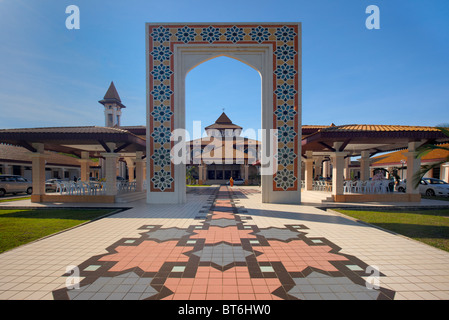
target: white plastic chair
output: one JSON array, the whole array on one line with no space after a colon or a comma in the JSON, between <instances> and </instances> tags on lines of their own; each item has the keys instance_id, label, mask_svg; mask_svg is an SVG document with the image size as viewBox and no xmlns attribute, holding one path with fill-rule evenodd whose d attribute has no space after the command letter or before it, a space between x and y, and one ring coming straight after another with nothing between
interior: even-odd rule
<instances>
[{"instance_id":1,"label":"white plastic chair","mask_svg":"<svg viewBox=\"0 0 449 320\"><path fill-rule=\"evenodd\" d=\"M359 180L354 183L353 184L353 192L356 193L362 193L362 182Z\"/></svg>"},{"instance_id":2,"label":"white plastic chair","mask_svg":"<svg viewBox=\"0 0 449 320\"><path fill-rule=\"evenodd\" d=\"M345 181L344 184L344 192L351 193L352 191L352 181Z\"/></svg>"},{"instance_id":3,"label":"white plastic chair","mask_svg":"<svg viewBox=\"0 0 449 320\"><path fill-rule=\"evenodd\" d=\"M62 182L58 181L56 183L56 188L55 192L57 193L58 191L61 195L63 193L64 189Z\"/></svg>"},{"instance_id":4,"label":"white plastic chair","mask_svg":"<svg viewBox=\"0 0 449 320\"><path fill-rule=\"evenodd\" d=\"M360 189L361 193L367 193L368 181L360 181Z\"/></svg>"}]
</instances>

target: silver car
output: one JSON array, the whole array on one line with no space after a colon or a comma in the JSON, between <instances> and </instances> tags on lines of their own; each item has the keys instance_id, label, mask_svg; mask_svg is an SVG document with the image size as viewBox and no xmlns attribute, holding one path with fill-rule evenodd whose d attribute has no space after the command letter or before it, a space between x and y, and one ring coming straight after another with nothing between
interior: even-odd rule
<instances>
[{"instance_id":1,"label":"silver car","mask_svg":"<svg viewBox=\"0 0 449 320\"><path fill-rule=\"evenodd\" d=\"M32 183L26 179L20 176L14 175L0 175L0 197L3 197L5 194L10 193L14 194L19 193L23 193L32 194Z\"/></svg>"},{"instance_id":2,"label":"silver car","mask_svg":"<svg viewBox=\"0 0 449 320\"><path fill-rule=\"evenodd\" d=\"M422 178L418 188L421 195L430 196L449 196L449 184L442 180L433 178ZM397 192L406 192L406 180L399 183L397 187Z\"/></svg>"}]
</instances>

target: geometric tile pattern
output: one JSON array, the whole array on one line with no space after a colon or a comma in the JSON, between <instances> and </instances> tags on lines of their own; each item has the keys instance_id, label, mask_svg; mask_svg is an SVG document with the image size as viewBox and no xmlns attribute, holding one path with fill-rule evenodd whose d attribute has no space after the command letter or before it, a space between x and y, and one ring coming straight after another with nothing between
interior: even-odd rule
<instances>
[{"instance_id":1,"label":"geometric tile pattern","mask_svg":"<svg viewBox=\"0 0 449 320\"><path fill-rule=\"evenodd\" d=\"M300 88L299 55L300 32L298 24L232 24L228 25L222 24L210 25L204 24L180 25L168 24L166 25L148 25L148 57L149 131L150 149L148 153L155 156L149 158L150 177L149 184L151 192L174 192L174 164L168 161L168 154L175 144L170 139L170 134L174 129L175 105L175 90L174 86L175 70L174 50L177 44L200 45L255 46L262 45L271 47L273 54L272 59L273 63L272 78L273 106L271 110L273 129L277 129L278 155L278 167L273 180L273 191L293 191L298 189L298 142L300 138L299 127L299 116L298 112Z\"/></svg>"},{"instance_id":2,"label":"geometric tile pattern","mask_svg":"<svg viewBox=\"0 0 449 320\"><path fill-rule=\"evenodd\" d=\"M345 277L334 277L324 274L316 272L313 272L304 278L292 278L295 283L293 288L288 291L288 294L296 297L302 300L336 300L343 299L347 300L351 299L360 300L376 300L379 295L378 291L369 289L365 286L354 284L352 281Z\"/></svg>"},{"instance_id":3,"label":"geometric tile pattern","mask_svg":"<svg viewBox=\"0 0 449 320\"><path fill-rule=\"evenodd\" d=\"M177 247L178 241L157 242L151 240L147 241L144 241L136 246L120 246L115 249L118 252L101 257L98 261L110 261L117 262L110 269L110 271L122 271L137 267L146 272L157 272L166 261L175 262L186 262L189 258L183 254L189 248L181 247Z\"/></svg>"},{"instance_id":4,"label":"geometric tile pattern","mask_svg":"<svg viewBox=\"0 0 449 320\"><path fill-rule=\"evenodd\" d=\"M299 233L294 231L282 229L274 228L269 228L261 230L255 234L260 235L268 239L274 239L286 241L286 240L298 238Z\"/></svg>"},{"instance_id":5,"label":"geometric tile pattern","mask_svg":"<svg viewBox=\"0 0 449 320\"><path fill-rule=\"evenodd\" d=\"M169 228L167 229L161 229L153 231L151 231L147 233L150 239L156 239L162 241L164 241L172 239L178 239L191 234L191 233L181 229L175 228Z\"/></svg>"},{"instance_id":6,"label":"geometric tile pattern","mask_svg":"<svg viewBox=\"0 0 449 320\"><path fill-rule=\"evenodd\" d=\"M209 261L223 267L231 263L238 262L245 262L246 257L252 254L252 252L246 251L240 246L233 246L226 243L221 243L214 246L206 246L201 250L193 252L192 254L199 257L201 261Z\"/></svg>"},{"instance_id":7,"label":"geometric tile pattern","mask_svg":"<svg viewBox=\"0 0 449 320\"><path fill-rule=\"evenodd\" d=\"M224 186L217 189L206 216L200 221L192 219L192 224L186 228L162 228L157 225L145 225L138 229L143 231L140 238L119 240L106 249L108 253L92 257L78 266L82 279L77 290L66 288L53 291L53 299L103 299L141 299L226 300L333 299L394 299L395 292L382 287L371 289L367 287L364 278L371 275L367 269L368 265L354 256L340 253L340 248L325 238L307 238L307 225L285 225L285 228L271 227L261 229L255 224L248 224L248 220L242 219L241 212L244 208L236 208L234 201L240 194ZM226 221L233 221L232 225L215 225ZM215 215L226 214L226 218L214 219Z\"/></svg>"},{"instance_id":8,"label":"geometric tile pattern","mask_svg":"<svg viewBox=\"0 0 449 320\"><path fill-rule=\"evenodd\" d=\"M141 278L133 272L129 272L124 274L113 277L101 277L97 279L91 284L83 287L78 290L72 290L68 292L69 298L72 300L136 300L145 299L157 293L157 292L151 285L152 278Z\"/></svg>"},{"instance_id":9,"label":"geometric tile pattern","mask_svg":"<svg viewBox=\"0 0 449 320\"><path fill-rule=\"evenodd\" d=\"M228 219L221 218L223 219L215 219L211 221L208 222L210 226L217 226L221 227L236 226L237 224L238 223L234 220Z\"/></svg>"}]
</instances>

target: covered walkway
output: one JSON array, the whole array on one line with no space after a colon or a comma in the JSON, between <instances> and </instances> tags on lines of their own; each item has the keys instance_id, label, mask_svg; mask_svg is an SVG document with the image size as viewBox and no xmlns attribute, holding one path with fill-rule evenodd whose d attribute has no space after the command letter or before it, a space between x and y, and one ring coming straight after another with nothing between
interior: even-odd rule
<instances>
[{"instance_id":1,"label":"covered walkway","mask_svg":"<svg viewBox=\"0 0 449 320\"><path fill-rule=\"evenodd\" d=\"M302 153L304 168L304 189L309 191L313 190L315 176L332 177L326 187L331 190L333 202L368 202L373 201L396 202L419 202L421 198L417 188L413 185L412 179L407 179L407 193L396 193L382 192L383 186L376 185L371 181L370 166L371 157L379 153L406 149L408 174L412 176L421 169L421 161L416 156L416 152L419 147L427 143L435 144L448 142L449 138L435 127L404 126L392 125L346 125L338 126L333 125L329 126L303 126ZM351 179L349 168L350 157L359 157L360 165L360 186L349 186L347 181ZM358 192L349 192L353 188L359 188Z\"/></svg>"},{"instance_id":2,"label":"covered walkway","mask_svg":"<svg viewBox=\"0 0 449 320\"><path fill-rule=\"evenodd\" d=\"M32 162L32 177L33 187L32 202L79 202L112 203L116 201L116 196L121 192L144 192L146 146L145 139L127 130L109 127L98 127L62 127L15 129L6 129L0 130L0 142L23 147L27 149ZM72 155L79 161L81 168L81 175L76 183L64 182L59 185L56 193L47 194L45 184L45 167L48 154L44 151L50 151ZM105 173L105 182L92 182L89 178L89 163L91 158L98 158ZM117 180L117 167L120 159L127 164L129 171L129 182L125 183Z\"/></svg>"}]
</instances>

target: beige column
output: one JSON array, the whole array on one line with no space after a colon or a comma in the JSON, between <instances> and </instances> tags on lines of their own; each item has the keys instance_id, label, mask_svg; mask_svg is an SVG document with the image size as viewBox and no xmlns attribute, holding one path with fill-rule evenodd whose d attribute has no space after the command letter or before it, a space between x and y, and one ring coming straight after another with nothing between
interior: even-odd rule
<instances>
[{"instance_id":1,"label":"beige column","mask_svg":"<svg viewBox=\"0 0 449 320\"><path fill-rule=\"evenodd\" d=\"M344 176L345 160L345 156L348 154L345 152L336 152L331 155L332 159L333 166L332 171L332 195L342 195L344 192Z\"/></svg>"},{"instance_id":2,"label":"beige column","mask_svg":"<svg viewBox=\"0 0 449 320\"><path fill-rule=\"evenodd\" d=\"M329 176L330 178L330 160L326 161L324 161L323 164L323 177L325 178Z\"/></svg>"},{"instance_id":3,"label":"beige column","mask_svg":"<svg viewBox=\"0 0 449 320\"><path fill-rule=\"evenodd\" d=\"M6 164L4 164L4 174L8 174L11 175L13 174L13 170L12 165Z\"/></svg>"},{"instance_id":4,"label":"beige column","mask_svg":"<svg viewBox=\"0 0 449 320\"><path fill-rule=\"evenodd\" d=\"M315 166L315 176L325 176L322 173L323 164L323 160L324 160L323 156L318 156L317 158L316 156L314 163L315 163L314 168Z\"/></svg>"},{"instance_id":5,"label":"beige column","mask_svg":"<svg viewBox=\"0 0 449 320\"><path fill-rule=\"evenodd\" d=\"M36 150L36 152L31 153L32 167L32 186L33 190L32 195L32 202L39 202L41 201L39 197L41 195L45 195L45 160L44 149L44 145L40 143L33 143L32 145Z\"/></svg>"},{"instance_id":6,"label":"beige column","mask_svg":"<svg viewBox=\"0 0 449 320\"><path fill-rule=\"evenodd\" d=\"M81 159L79 159L80 165L80 180L83 181L89 181L89 177L90 169L89 164L90 160L89 158L89 154L90 153L82 151L84 152L81 152Z\"/></svg>"},{"instance_id":7,"label":"beige column","mask_svg":"<svg viewBox=\"0 0 449 320\"><path fill-rule=\"evenodd\" d=\"M136 157L135 161L136 167L135 166L136 172L136 178L135 176L136 184L136 192L142 192L143 190L143 183L145 178L144 171L145 161L146 160L142 159L143 153L139 151L137 152L136 153Z\"/></svg>"},{"instance_id":8,"label":"beige column","mask_svg":"<svg viewBox=\"0 0 449 320\"><path fill-rule=\"evenodd\" d=\"M101 179L105 179L105 163L103 158L99 158L100 171L99 174ZM64 178L64 176L61 177Z\"/></svg>"},{"instance_id":9,"label":"beige column","mask_svg":"<svg viewBox=\"0 0 449 320\"><path fill-rule=\"evenodd\" d=\"M350 161L350 157L344 159L344 178L347 180L351 179L350 170L349 166L351 159Z\"/></svg>"},{"instance_id":10,"label":"beige column","mask_svg":"<svg viewBox=\"0 0 449 320\"><path fill-rule=\"evenodd\" d=\"M250 165L246 164L244 166L244 176L245 184L246 186L249 182L249 166Z\"/></svg>"},{"instance_id":11,"label":"beige column","mask_svg":"<svg viewBox=\"0 0 449 320\"><path fill-rule=\"evenodd\" d=\"M203 183L208 179L207 176L207 164L203 164L203 176L204 180Z\"/></svg>"},{"instance_id":12,"label":"beige column","mask_svg":"<svg viewBox=\"0 0 449 320\"><path fill-rule=\"evenodd\" d=\"M305 190L313 190L313 162L314 164L313 156L313 152L311 151L306 151L305 168Z\"/></svg>"},{"instance_id":13,"label":"beige column","mask_svg":"<svg viewBox=\"0 0 449 320\"><path fill-rule=\"evenodd\" d=\"M444 181L449 183L449 162L446 163L442 165L441 176L441 180L445 180Z\"/></svg>"},{"instance_id":14,"label":"beige column","mask_svg":"<svg viewBox=\"0 0 449 320\"><path fill-rule=\"evenodd\" d=\"M104 157L105 170L106 188L106 195L117 195L117 189L117 165L120 155L112 152L102 153L101 156ZM115 150L115 144L108 143L109 150Z\"/></svg>"},{"instance_id":15,"label":"beige column","mask_svg":"<svg viewBox=\"0 0 449 320\"><path fill-rule=\"evenodd\" d=\"M361 152L360 165L360 180L364 181L365 180L369 180L370 176L370 162L369 164L370 158L370 153L367 151L363 151Z\"/></svg>"},{"instance_id":16,"label":"beige column","mask_svg":"<svg viewBox=\"0 0 449 320\"><path fill-rule=\"evenodd\" d=\"M135 167L135 163L133 158L127 157L125 157L125 160L128 171L128 180L130 181L134 181L135 179L134 171Z\"/></svg>"},{"instance_id":17,"label":"beige column","mask_svg":"<svg viewBox=\"0 0 449 320\"><path fill-rule=\"evenodd\" d=\"M421 159L415 157L416 153L416 149L419 145L421 143L417 142L410 142L408 145L408 152L403 154L407 157L407 174L406 189L406 193L411 194L419 194L419 188L415 188L413 180L414 180L414 175L420 170L421 166Z\"/></svg>"},{"instance_id":18,"label":"beige column","mask_svg":"<svg viewBox=\"0 0 449 320\"><path fill-rule=\"evenodd\" d=\"M199 164L198 166L199 182L197 182L201 185L203 184L205 179L204 174L204 166L203 164Z\"/></svg>"}]
</instances>

